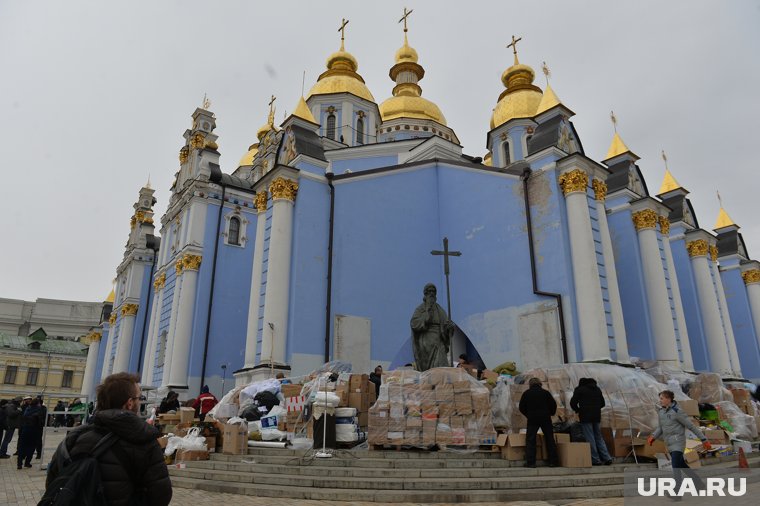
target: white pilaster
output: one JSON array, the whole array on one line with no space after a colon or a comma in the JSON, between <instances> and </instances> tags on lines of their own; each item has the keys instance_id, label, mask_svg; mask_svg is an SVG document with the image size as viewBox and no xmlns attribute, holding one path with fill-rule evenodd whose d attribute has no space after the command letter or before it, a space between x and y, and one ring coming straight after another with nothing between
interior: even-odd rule
<instances>
[{"instance_id":1,"label":"white pilaster","mask_svg":"<svg viewBox=\"0 0 760 506\"><path fill-rule=\"evenodd\" d=\"M261 354L261 362L273 364L285 364L288 311L292 241L293 211L298 185L292 180L279 177L272 181L269 189L272 196L272 219L269 244L269 254L265 302L264 307L264 319Z\"/></svg>"},{"instance_id":2,"label":"white pilaster","mask_svg":"<svg viewBox=\"0 0 760 506\"><path fill-rule=\"evenodd\" d=\"M147 385L151 385L153 380L153 370L155 366L155 351L161 312L163 304L163 289L165 285L166 274L162 272L156 279L153 284L154 289L153 300L149 325L149 329L148 338L144 352L143 365L141 380L142 384Z\"/></svg>"},{"instance_id":3,"label":"white pilaster","mask_svg":"<svg viewBox=\"0 0 760 506\"><path fill-rule=\"evenodd\" d=\"M593 236L591 228L587 194L588 176L582 169L575 169L560 174L560 184L565 195L568 223L571 254L580 337L582 361L609 360L610 356L605 315Z\"/></svg>"},{"instance_id":4,"label":"white pilaster","mask_svg":"<svg viewBox=\"0 0 760 506\"><path fill-rule=\"evenodd\" d=\"M110 370L109 366L110 356L116 332L116 324L117 314L115 308L110 317L108 335L104 357L101 373L101 381L105 379L110 374Z\"/></svg>"},{"instance_id":5,"label":"white pilaster","mask_svg":"<svg viewBox=\"0 0 760 506\"><path fill-rule=\"evenodd\" d=\"M88 337L90 343L88 349L85 371L83 380L81 394L86 397L88 401L94 399L95 395L95 375L100 342L102 335L100 332L91 332Z\"/></svg>"},{"instance_id":6,"label":"white pilaster","mask_svg":"<svg viewBox=\"0 0 760 506\"><path fill-rule=\"evenodd\" d=\"M710 261L708 261L713 277L718 300L719 308L722 318L722 323L728 348L729 357L734 377L738 378L742 377L740 361L739 357L732 325L726 299L721 276L718 268L717 259L717 247L711 244L710 251Z\"/></svg>"},{"instance_id":7,"label":"white pilaster","mask_svg":"<svg viewBox=\"0 0 760 506\"><path fill-rule=\"evenodd\" d=\"M605 202L607 187L605 183L599 179L594 179L592 184L595 192L597 213L604 259L608 290L615 341L617 362L630 362L622 308L616 271L616 266L607 219Z\"/></svg>"},{"instance_id":8,"label":"white pilaster","mask_svg":"<svg viewBox=\"0 0 760 506\"><path fill-rule=\"evenodd\" d=\"M654 337L655 359L675 365L679 364L677 347L671 309L657 235L656 228L658 221L658 215L654 210L646 208L639 211L634 211L632 217L637 230L644 276L644 282L650 316L652 323L652 333Z\"/></svg>"},{"instance_id":9,"label":"white pilaster","mask_svg":"<svg viewBox=\"0 0 760 506\"><path fill-rule=\"evenodd\" d=\"M747 269L742 274L746 287L753 322L754 322L755 331L758 342L760 345L760 269Z\"/></svg>"},{"instance_id":10,"label":"white pilaster","mask_svg":"<svg viewBox=\"0 0 760 506\"><path fill-rule=\"evenodd\" d=\"M168 386L171 369L178 315L180 295L183 288L182 279L182 258L181 256L176 259L175 266L176 276L173 291L169 328L167 332L167 340L164 352L164 361L163 365L161 386Z\"/></svg>"},{"instance_id":11,"label":"white pilaster","mask_svg":"<svg viewBox=\"0 0 760 506\"><path fill-rule=\"evenodd\" d=\"M128 372L130 355L131 353L136 314L138 310L138 304L123 304L121 311L121 319L119 337L113 367L112 373Z\"/></svg>"},{"instance_id":12,"label":"white pilaster","mask_svg":"<svg viewBox=\"0 0 760 506\"><path fill-rule=\"evenodd\" d=\"M715 288L708 263L708 244L703 238L686 243L689 253L696 282L699 305L706 337L711 369L721 375L732 376L730 357L721 320L718 302L715 292Z\"/></svg>"},{"instance_id":13,"label":"white pilaster","mask_svg":"<svg viewBox=\"0 0 760 506\"><path fill-rule=\"evenodd\" d=\"M179 297L178 318L173 340L171 371L169 377L169 387L186 388L188 384L189 359L194 308L198 271L201 261L201 255L184 254L182 261L182 290Z\"/></svg>"},{"instance_id":14,"label":"white pilaster","mask_svg":"<svg viewBox=\"0 0 760 506\"><path fill-rule=\"evenodd\" d=\"M659 219L663 245L670 282L677 323L679 332L682 357L682 368L686 371L694 371L693 361L683 307L679 284L672 253L671 242L669 232L670 223L666 217L660 216Z\"/></svg>"},{"instance_id":15,"label":"white pilaster","mask_svg":"<svg viewBox=\"0 0 760 506\"><path fill-rule=\"evenodd\" d=\"M262 276L266 219L267 195L266 191L262 191L256 194L256 204L258 215L254 248L252 272L247 326L245 356L244 369L255 367L258 323Z\"/></svg>"}]
</instances>

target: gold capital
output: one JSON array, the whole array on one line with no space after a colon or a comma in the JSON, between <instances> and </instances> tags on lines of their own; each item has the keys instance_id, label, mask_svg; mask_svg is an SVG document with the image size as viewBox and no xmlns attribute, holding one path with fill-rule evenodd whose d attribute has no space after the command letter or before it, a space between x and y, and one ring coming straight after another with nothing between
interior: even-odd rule
<instances>
[{"instance_id":1,"label":"gold capital","mask_svg":"<svg viewBox=\"0 0 760 506\"><path fill-rule=\"evenodd\" d=\"M137 304L126 304L121 308L121 312L122 316L133 316L137 314L139 307Z\"/></svg>"},{"instance_id":2,"label":"gold capital","mask_svg":"<svg viewBox=\"0 0 760 506\"><path fill-rule=\"evenodd\" d=\"M255 200L254 199L255 206L258 212L265 212L267 208L267 204L268 196L266 191L261 191L256 193Z\"/></svg>"},{"instance_id":3,"label":"gold capital","mask_svg":"<svg viewBox=\"0 0 760 506\"><path fill-rule=\"evenodd\" d=\"M84 337L83 342L84 340L87 344L91 344L94 342L98 342L100 341L102 337L102 333L100 332L93 331Z\"/></svg>"},{"instance_id":4,"label":"gold capital","mask_svg":"<svg viewBox=\"0 0 760 506\"><path fill-rule=\"evenodd\" d=\"M640 211L639 211L632 214L632 219L634 223L636 230L639 231L647 229L654 229L658 222L658 216L656 212L650 209L645 209Z\"/></svg>"},{"instance_id":5,"label":"gold capital","mask_svg":"<svg viewBox=\"0 0 760 506\"><path fill-rule=\"evenodd\" d=\"M670 227L670 223L668 218L664 216L660 216L658 217L660 228L660 230L663 235L668 235L669 233Z\"/></svg>"},{"instance_id":6,"label":"gold capital","mask_svg":"<svg viewBox=\"0 0 760 506\"><path fill-rule=\"evenodd\" d=\"M181 164L183 164L188 161L189 154L189 150L187 146L186 146L182 148L181 149L179 153L179 160Z\"/></svg>"},{"instance_id":7,"label":"gold capital","mask_svg":"<svg viewBox=\"0 0 760 506\"><path fill-rule=\"evenodd\" d=\"M605 182L599 179L592 179L592 186L595 193L595 197L597 201L604 202L606 198L607 186Z\"/></svg>"},{"instance_id":8,"label":"gold capital","mask_svg":"<svg viewBox=\"0 0 760 506\"><path fill-rule=\"evenodd\" d=\"M117 313L116 311L112 311L109 318L109 325L113 326L115 324L117 317Z\"/></svg>"},{"instance_id":9,"label":"gold capital","mask_svg":"<svg viewBox=\"0 0 760 506\"><path fill-rule=\"evenodd\" d=\"M559 184L565 196L571 193L577 192L581 192L585 193L588 186L588 177L587 173L580 169L576 169L571 171L561 174L559 178Z\"/></svg>"},{"instance_id":10,"label":"gold capital","mask_svg":"<svg viewBox=\"0 0 760 506\"><path fill-rule=\"evenodd\" d=\"M742 277L746 285L754 283L760 283L760 269L750 269L742 272Z\"/></svg>"},{"instance_id":11,"label":"gold capital","mask_svg":"<svg viewBox=\"0 0 760 506\"><path fill-rule=\"evenodd\" d=\"M198 255L186 254L182 258L182 267L183 271L193 270L196 271L199 269L202 260L202 256Z\"/></svg>"},{"instance_id":12,"label":"gold capital","mask_svg":"<svg viewBox=\"0 0 760 506\"><path fill-rule=\"evenodd\" d=\"M191 140L191 146L196 149L204 147L205 143L205 141L204 136L200 133L195 133Z\"/></svg>"},{"instance_id":13,"label":"gold capital","mask_svg":"<svg viewBox=\"0 0 760 506\"><path fill-rule=\"evenodd\" d=\"M179 276L182 274L183 268L183 262L181 257L176 260L175 265L176 275Z\"/></svg>"},{"instance_id":14,"label":"gold capital","mask_svg":"<svg viewBox=\"0 0 760 506\"><path fill-rule=\"evenodd\" d=\"M708 254L709 246L707 241L700 239L690 242L686 245L688 253L690 257L706 256Z\"/></svg>"},{"instance_id":15,"label":"gold capital","mask_svg":"<svg viewBox=\"0 0 760 506\"><path fill-rule=\"evenodd\" d=\"M157 291L165 287L166 274L164 273L163 272L160 276L156 277L155 281L154 282L154 290Z\"/></svg>"},{"instance_id":16,"label":"gold capital","mask_svg":"<svg viewBox=\"0 0 760 506\"><path fill-rule=\"evenodd\" d=\"M294 202L295 201L298 189L298 183L294 181L280 177L271 182L269 189L273 199L286 199Z\"/></svg>"},{"instance_id":17,"label":"gold capital","mask_svg":"<svg viewBox=\"0 0 760 506\"><path fill-rule=\"evenodd\" d=\"M717 246L713 245L711 245L709 250L712 261L716 261L718 257L718 250Z\"/></svg>"}]
</instances>

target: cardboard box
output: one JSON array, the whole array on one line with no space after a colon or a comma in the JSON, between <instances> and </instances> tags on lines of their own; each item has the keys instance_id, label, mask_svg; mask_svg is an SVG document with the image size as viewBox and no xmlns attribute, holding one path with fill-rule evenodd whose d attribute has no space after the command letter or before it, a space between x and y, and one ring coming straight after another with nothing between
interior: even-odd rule
<instances>
[{"instance_id":1,"label":"cardboard box","mask_svg":"<svg viewBox=\"0 0 760 506\"><path fill-rule=\"evenodd\" d=\"M204 439L206 439L206 443L207 449L209 453L212 453L216 451L217 441L217 437L215 436L208 436Z\"/></svg>"},{"instance_id":2,"label":"cardboard box","mask_svg":"<svg viewBox=\"0 0 760 506\"><path fill-rule=\"evenodd\" d=\"M242 423L240 424L224 424L222 453L230 455L239 455L247 453L248 434L247 425Z\"/></svg>"},{"instance_id":3,"label":"cardboard box","mask_svg":"<svg viewBox=\"0 0 760 506\"><path fill-rule=\"evenodd\" d=\"M301 395L302 385L298 384L281 384L281 391L284 398L296 397Z\"/></svg>"},{"instance_id":4,"label":"cardboard box","mask_svg":"<svg viewBox=\"0 0 760 506\"><path fill-rule=\"evenodd\" d=\"M590 444L586 442L578 443L569 442L571 443L561 443L557 445L560 466L564 467L581 468L587 468L592 467Z\"/></svg>"},{"instance_id":5,"label":"cardboard box","mask_svg":"<svg viewBox=\"0 0 760 506\"><path fill-rule=\"evenodd\" d=\"M689 451L687 450L684 454L684 458L689 468L694 469L701 467L701 462L699 454L697 451Z\"/></svg>"},{"instance_id":6,"label":"cardboard box","mask_svg":"<svg viewBox=\"0 0 760 506\"><path fill-rule=\"evenodd\" d=\"M722 429L707 429L702 431L703 433L710 443L720 445L725 445L730 443L730 439L727 433Z\"/></svg>"},{"instance_id":7,"label":"cardboard box","mask_svg":"<svg viewBox=\"0 0 760 506\"><path fill-rule=\"evenodd\" d=\"M180 422L180 414L158 414L159 423L163 425L175 425Z\"/></svg>"},{"instance_id":8,"label":"cardboard box","mask_svg":"<svg viewBox=\"0 0 760 506\"><path fill-rule=\"evenodd\" d=\"M358 393L350 392L348 398L348 406L354 408L359 412L365 412L369 410L370 404L370 399L368 393Z\"/></svg>"},{"instance_id":9,"label":"cardboard box","mask_svg":"<svg viewBox=\"0 0 760 506\"><path fill-rule=\"evenodd\" d=\"M677 401L678 405L688 416L699 417L699 412L698 401L691 399L687 400Z\"/></svg>"},{"instance_id":10,"label":"cardboard box","mask_svg":"<svg viewBox=\"0 0 760 506\"><path fill-rule=\"evenodd\" d=\"M664 453L668 454L667 447L664 441L660 440L655 440L651 446L645 443L640 445L635 445L635 450L637 457L641 457L653 459L656 459L658 453Z\"/></svg>"},{"instance_id":11,"label":"cardboard box","mask_svg":"<svg viewBox=\"0 0 760 506\"><path fill-rule=\"evenodd\" d=\"M449 384L442 384L440 385L436 385L435 391L435 400L440 403L449 403L453 404L454 400L454 392L453 385Z\"/></svg>"},{"instance_id":12,"label":"cardboard box","mask_svg":"<svg viewBox=\"0 0 760 506\"><path fill-rule=\"evenodd\" d=\"M362 413L358 413L357 415L358 425L363 428L368 427L368 412L364 412Z\"/></svg>"},{"instance_id":13,"label":"cardboard box","mask_svg":"<svg viewBox=\"0 0 760 506\"><path fill-rule=\"evenodd\" d=\"M179 422L181 423L188 422L192 422L195 417L195 412L194 408L188 407L180 407L179 414Z\"/></svg>"},{"instance_id":14,"label":"cardboard box","mask_svg":"<svg viewBox=\"0 0 760 506\"><path fill-rule=\"evenodd\" d=\"M339 397L340 401L338 407L348 407L349 384L345 383L339 383L336 387L335 394Z\"/></svg>"},{"instance_id":15,"label":"cardboard box","mask_svg":"<svg viewBox=\"0 0 760 506\"><path fill-rule=\"evenodd\" d=\"M369 393L369 376L366 374L351 374L349 381L349 389L351 393ZM374 390L374 383L373 388Z\"/></svg>"},{"instance_id":16,"label":"cardboard box","mask_svg":"<svg viewBox=\"0 0 760 506\"><path fill-rule=\"evenodd\" d=\"M181 449L176 451L175 462L184 461L194 461L209 460L210 456L208 451L204 450L185 450Z\"/></svg>"}]
</instances>

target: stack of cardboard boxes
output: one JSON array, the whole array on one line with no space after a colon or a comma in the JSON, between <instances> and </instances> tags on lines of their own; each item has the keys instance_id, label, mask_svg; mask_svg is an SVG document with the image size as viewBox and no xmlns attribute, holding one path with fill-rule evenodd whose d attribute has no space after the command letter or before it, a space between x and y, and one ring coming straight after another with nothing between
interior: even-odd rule
<instances>
[{"instance_id":1,"label":"stack of cardboard boxes","mask_svg":"<svg viewBox=\"0 0 760 506\"><path fill-rule=\"evenodd\" d=\"M367 374L351 374L348 384L347 397L344 405L342 396L341 399L342 403L339 407L351 407L357 410L358 425L364 432L368 426L369 416L369 409L376 401L376 393L375 384L370 382Z\"/></svg>"}]
</instances>

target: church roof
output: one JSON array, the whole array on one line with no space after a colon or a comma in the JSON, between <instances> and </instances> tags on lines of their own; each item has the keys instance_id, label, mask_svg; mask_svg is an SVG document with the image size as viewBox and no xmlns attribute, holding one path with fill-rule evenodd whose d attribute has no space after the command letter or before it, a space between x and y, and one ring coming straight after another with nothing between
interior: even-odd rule
<instances>
[{"instance_id":1,"label":"church roof","mask_svg":"<svg viewBox=\"0 0 760 506\"><path fill-rule=\"evenodd\" d=\"M113 303L115 299L115 293L113 288L108 295L104 302L111 303Z\"/></svg>"},{"instance_id":2,"label":"church roof","mask_svg":"<svg viewBox=\"0 0 760 506\"><path fill-rule=\"evenodd\" d=\"M300 118L315 124L319 124L309 109L302 95L295 109L292 114Z\"/></svg>"},{"instance_id":3,"label":"church roof","mask_svg":"<svg viewBox=\"0 0 760 506\"><path fill-rule=\"evenodd\" d=\"M327 71L321 74L315 84L311 89L307 98L316 95L320 95L338 93L349 93L371 102L375 102L375 100L365 83L364 79L357 73L358 65L356 58L345 50L342 38L340 49L329 56L326 63Z\"/></svg>"},{"instance_id":4,"label":"church roof","mask_svg":"<svg viewBox=\"0 0 760 506\"><path fill-rule=\"evenodd\" d=\"M547 86L543 93L543 95L536 111L536 116L558 105L561 105L561 101L548 83Z\"/></svg>"},{"instance_id":5,"label":"church roof","mask_svg":"<svg viewBox=\"0 0 760 506\"><path fill-rule=\"evenodd\" d=\"M734 222L721 205L719 212L717 220L713 230L715 230L726 227L732 226L736 226L735 222Z\"/></svg>"},{"instance_id":6,"label":"church roof","mask_svg":"<svg viewBox=\"0 0 760 506\"><path fill-rule=\"evenodd\" d=\"M0 333L0 349L7 349L23 351L38 351L44 353L50 352L51 353L73 355L86 355L87 351L87 346L74 341L54 339L46 339L42 340L21 336L11 336ZM34 347L30 347L33 343L38 343Z\"/></svg>"},{"instance_id":7,"label":"church roof","mask_svg":"<svg viewBox=\"0 0 760 506\"><path fill-rule=\"evenodd\" d=\"M674 190L682 187L675 179L670 172L669 169L666 169L662 185L657 195L661 195Z\"/></svg>"},{"instance_id":8,"label":"church roof","mask_svg":"<svg viewBox=\"0 0 760 506\"><path fill-rule=\"evenodd\" d=\"M607 160L627 152L633 154L631 150L625 144L619 134L616 131L615 133L605 158Z\"/></svg>"}]
</instances>

